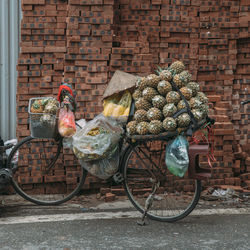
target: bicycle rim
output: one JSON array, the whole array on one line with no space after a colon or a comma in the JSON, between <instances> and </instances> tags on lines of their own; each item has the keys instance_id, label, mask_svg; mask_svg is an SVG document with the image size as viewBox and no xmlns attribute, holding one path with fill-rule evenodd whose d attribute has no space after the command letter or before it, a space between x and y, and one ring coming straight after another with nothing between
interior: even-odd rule
<instances>
[{"instance_id":1,"label":"bicycle rim","mask_svg":"<svg viewBox=\"0 0 250 250\"><path fill-rule=\"evenodd\" d=\"M192 179L188 179L188 177L180 178L172 175L167 169L165 162L165 150L166 142L162 141L155 141L151 142L147 142L145 145L139 144L128 147L126 154L123 161L123 165L124 187L127 194L134 207L142 213L144 213L147 200L156 182L159 186L153 196L153 200L152 205L147 212L147 216L151 219L160 221L173 222L181 219L187 216L195 207L198 203L201 191L201 181Z\"/></svg>"},{"instance_id":2,"label":"bicycle rim","mask_svg":"<svg viewBox=\"0 0 250 250\"><path fill-rule=\"evenodd\" d=\"M13 171L12 185L17 193L27 200L39 205L57 205L65 202L73 198L81 188L85 180L87 173L80 165L75 157L70 150L62 149L62 145L61 142L57 142L53 139L36 139L31 137L27 137L18 143L12 150L8 160L8 165ZM15 156L18 151L18 162L14 163Z\"/></svg>"}]
</instances>

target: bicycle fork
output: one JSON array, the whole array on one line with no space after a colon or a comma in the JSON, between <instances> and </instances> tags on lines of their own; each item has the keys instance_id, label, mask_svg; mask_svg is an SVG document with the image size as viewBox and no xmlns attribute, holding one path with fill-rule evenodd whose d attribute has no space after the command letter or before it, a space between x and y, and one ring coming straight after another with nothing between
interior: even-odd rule
<instances>
[{"instance_id":1,"label":"bicycle fork","mask_svg":"<svg viewBox=\"0 0 250 250\"><path fill-rule=\"evenodd\" d=\"M145 202L145 209L141 219L141 221L137 221L137 224L143 226L145 225L145 219L148 211L151 207L153 203L154 199L154 194L155 196L156 191L159 187L160 186L160 182L152 179L151 180L153 183L152 191L151 193L148 197Z\"/></svg>"}]
</instances>

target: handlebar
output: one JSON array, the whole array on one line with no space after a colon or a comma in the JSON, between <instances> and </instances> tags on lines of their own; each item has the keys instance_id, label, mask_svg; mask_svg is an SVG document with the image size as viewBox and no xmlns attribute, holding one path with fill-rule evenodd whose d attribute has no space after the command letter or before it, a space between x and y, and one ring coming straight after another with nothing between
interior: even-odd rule
<instances>
[{"instance_id":1,"label":"handlebar","mask_svg":"<svg viewBox=\"0 0 250 250\"><path fill-rule=\"evenodd\" d=\"M241 105L244 105L250 103L250 100L245 100L247 101L243 101L242 100Z\"/></svg>"},{"instance_id":2,"label":"handlebar","mask_svg":"<svg viewBox=\"0 0 250 250\"><path fill-rule=\"evenodd\" d=\"M7 151L5 150L9 149L15 145L10 143L4 146L0 146L0 151L1 153Z\"/></svg>"}]
</instances>

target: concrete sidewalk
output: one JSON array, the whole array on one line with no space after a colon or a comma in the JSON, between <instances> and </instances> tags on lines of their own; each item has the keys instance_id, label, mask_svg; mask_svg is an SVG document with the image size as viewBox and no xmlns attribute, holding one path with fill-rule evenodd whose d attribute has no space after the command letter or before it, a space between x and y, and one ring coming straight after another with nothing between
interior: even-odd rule
<instances>
[{"instance_id":1,"label":"concrete sidewalk","mask_svg":"<svg viewBox=\"0 0 250 250\"><path fill-rule=\"evenodd\" d=\"M1 205L0 206L0 217L11 217L31 215L39 215L68 214L91 213L100 213L104 212L109 213L128 213L127 216L132 217L137 216L141 214L139 213L136 215L134 212L136 211L131 203L126 196L116 196L115 200L111 202L105 202L103 198L100 198L98 194L94 194L90 195L80 195L65 203L57 206L39 206L25 200L21 196L17 195L0 196ZM210 198L201 196L200 200L192 214L193 215L226 214L250 214L250 200L248 196L245 200L208 200Z\"/></svg>"}]
</instances>

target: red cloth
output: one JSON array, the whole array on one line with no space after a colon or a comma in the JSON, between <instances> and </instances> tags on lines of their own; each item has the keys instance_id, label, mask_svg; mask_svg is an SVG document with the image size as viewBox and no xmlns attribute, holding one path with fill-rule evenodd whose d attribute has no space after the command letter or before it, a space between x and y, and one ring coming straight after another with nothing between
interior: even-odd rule
<instances>
[{"instance_id":1,"label":"red cloth","mask_svg":"<svg viewBox=\"0 0 250 250\"><path fill-rule=\"evenodd\" d=\"M59 88L57 99L60 103L60 98L62 90L64 89L68 91L72 96L73 98L73 92L71 88L65 85L61 85Z\"/></svg>"}]
</instances>

